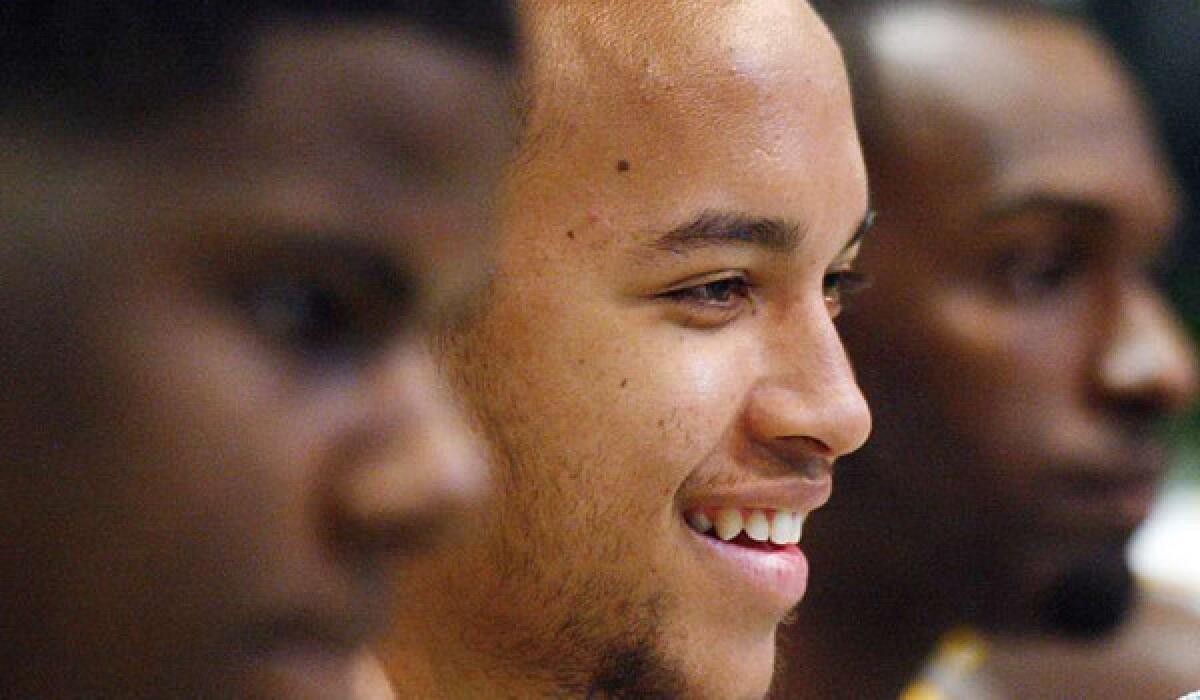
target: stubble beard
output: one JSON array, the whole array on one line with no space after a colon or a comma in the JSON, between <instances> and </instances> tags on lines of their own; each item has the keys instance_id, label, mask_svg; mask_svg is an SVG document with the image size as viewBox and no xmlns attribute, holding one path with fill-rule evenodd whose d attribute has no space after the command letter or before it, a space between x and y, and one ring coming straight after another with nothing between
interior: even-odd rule
<instances>
[{"instance_id":1,"label":"stubble beard","mask_svg":"<svg viewBox=\"0 0 1200 700\"><path fill-rule=\"evenodd\" d=\"M559 698L674 700L691 697L684 675L663 653L663 625L674 606L669 594L621 571L620 566L639 542L605 525L629 521L622 503L608 506L580 499L589 493L587 471L605 469L603 463L585 465L558 463L544 455L535 418L514 407L520 393L504 383L504 370L494 358L483 359L473 355L474 348L494 346L458 336L440 344L443 369L467 404L468 414L492 454L495 495L481 540L481 555L462 557L484 567L466 576L464 589L448 588L459 611L456 618L469 621L461 639L472 655L490 660L489 667L512 678L546 690L545 696Z\"/></svg>"},{"instance_id":2,"label":"stubble beard","mask_svg":"<svg viewBox=\"0 0 1200 700\"><path fill-rule=\"evenodd\" d=\"M1064 572L1061 576L1045 593L1038 605L1042 626L1048 633L1071 639L1088 640L1101 638L1115 631L1128 617L1136 597L1136 585L1121 547L1114 546Z\"/></svg>"}]
</instances>

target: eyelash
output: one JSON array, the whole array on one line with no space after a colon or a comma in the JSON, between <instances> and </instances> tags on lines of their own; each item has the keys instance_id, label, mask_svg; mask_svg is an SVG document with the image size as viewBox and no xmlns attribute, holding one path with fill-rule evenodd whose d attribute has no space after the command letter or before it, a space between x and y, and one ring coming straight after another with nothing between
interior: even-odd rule
<instances>
[{"instance_id":1,"label":"eyelash","mask_svg":"<svg viewBox=\"0 0 1200 700\"><path fill-rule=\"evenodd\" d=\"M697 324L694 320L692 325L715 326L729 320L741 310L743 305L753 302L754 287L744 275L736 274L664 292L661 297L680 304L687 305L693 314L705 314L709 316ZM870 281L867 275L848 269L826 273L822 279L822 293L831 315L836 316L843 310L849 298L870 286Z\"/></svg>"},{"instance_id":2,"label":"eyelash","mask_svg":"<svg viewBox=\"0 0 1200 700\"><path fill-rule=\"evenodd\" d=\"M730 295L735 294L742 298L749 298L751 286L744 276L735 275L666 292L663 296L676 301L714 306L728 304Z\"/></svg>"}]
</instances>

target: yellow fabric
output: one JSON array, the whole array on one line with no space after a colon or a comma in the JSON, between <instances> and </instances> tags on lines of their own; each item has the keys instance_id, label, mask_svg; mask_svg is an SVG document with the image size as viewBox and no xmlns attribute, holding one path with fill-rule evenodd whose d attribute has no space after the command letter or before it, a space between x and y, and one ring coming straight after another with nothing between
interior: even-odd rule
<instances>
[{"instance_id":1,"label":"yellow fabric","mask_svg":"<svg viewBox=\"0 0 1200 700\"><path fill-rule=\"evenodd\" d=\"M943 700L943 696L941 692L930 684L923 681L917 681L908 687L899 698L899 700Z\"/></svg>"},{"instance_id":2,"label":"yellow fabric","mask_svg":"<svg viewBox=\"0 0 1200 700\"><path fill-rule=\"evenodd\" d=\"M915 681L900 695L899 700L949 700L953 695L953 688L960 686L980 667L986 658L987 650L986 643L978 633L968 628L959 628L944 635L919 678Z\"/></svg>"}]
</instances>

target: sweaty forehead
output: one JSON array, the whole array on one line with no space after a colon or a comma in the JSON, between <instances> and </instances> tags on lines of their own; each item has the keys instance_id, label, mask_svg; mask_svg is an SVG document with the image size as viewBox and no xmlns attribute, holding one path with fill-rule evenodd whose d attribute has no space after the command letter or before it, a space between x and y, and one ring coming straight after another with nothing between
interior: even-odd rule
<instances>
[{"instance_id":1,"label":"sweaty forehead","mask_svg":"<svg viewBox=\"0 0 1200 700\"><path fill-rule=\"evenodd\" d=\"M699 123L735 135L745 124L745 116L780 107L781 92L793 92L796 97L787 111L802 112L808 107L822 104L845 90L844 72L836 46L807 3L788 0L730 0L672 3L582 0L538 1L526 3L532 48L528 70L531 128L544 130L598 118L634 117L649 128L686 129ZM780 120L791 117L781 110Z\"/></svg>"}]
</instances>

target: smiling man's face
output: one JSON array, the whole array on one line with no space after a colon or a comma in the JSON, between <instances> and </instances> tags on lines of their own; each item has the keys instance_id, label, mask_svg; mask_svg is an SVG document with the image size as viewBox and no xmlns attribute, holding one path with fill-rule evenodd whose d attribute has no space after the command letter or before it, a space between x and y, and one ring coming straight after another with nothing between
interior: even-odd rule
<instances>
[{"instance_id":1,"label":"smiling man's face","mask_svg":"<svg viewBox=\"0 0 1200 700\"><path fill-rule=\"evenodd\" d=\"M429 602L424 613L437 664L461 679L464 667L478 669L496 686L527 693L531 687L638 697L754 697L763 695L771 677L776 626L804 594L808 565L795 543L803 517L829 498L832 461L865 441L870 419L832 324L867 209L866 183L839 52L806 3L777 0L666 9L617 2L604 13L585 13L576 2L530 7L533 46L525 149L510 179L497 273L477 316L447 340L446 363L500 464L498 497L473 532L412 595Z\"/></svg>"}]
</instances>

